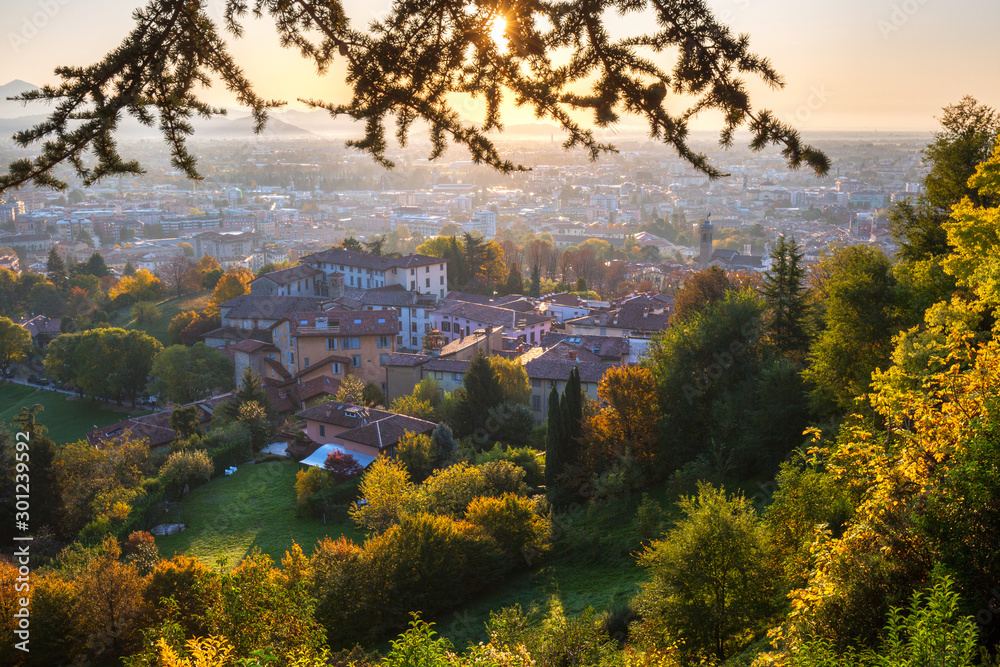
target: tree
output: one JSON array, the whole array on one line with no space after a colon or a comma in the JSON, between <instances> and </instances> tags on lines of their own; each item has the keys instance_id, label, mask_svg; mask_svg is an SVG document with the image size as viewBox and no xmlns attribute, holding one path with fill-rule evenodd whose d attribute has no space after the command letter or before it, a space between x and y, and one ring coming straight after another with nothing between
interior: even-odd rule
<instances>
[{"instance_id":1,"label":"tree","mask_svg":"<svg viewBox=\"0 0 1000 667\"><path fill-rule=\"evenodd\" d=\"M324 462L324 468L329 472L331 477L336 484L344 484L362 473L363 469L353 456L349 453L338 450L332 450Z\"/></svg>"},{"instance_id":2,"label":"tree","mask_svg":"<svg viewBox=\"0 0 1000 667\"><path fill-rule=\"evenodd\" d=\"M417 483L423 482L437 466L440 460L440 452L437 447L437 443L429 435L410 432L405 432L396 445L396 457L405 467L411 478Z\"/></svg>"},{"instance_id":3,"label":"tree","mask_svg":"<svg viewBox=\"0 0 1000 667\"><path fill-rule=\"evenodd\" d=\"M197 406L192 405L184 407L177 407L171 413L169 422L171 427L177 434L178 439L187 439L199 433L200 429L199 410Z\"/></svg>"},{"instance_id":4,"label":"tree","mask_svg":"<svg viewBox=\"0 0 1000 667\"><path fill-rule=\"evenodd\" d=\"M0 267L0 316L10 317L16 314L20 308L18 294L18 276L12 271L4 267Z\"/></svg>"},{"instance_id":5,"label":"tree","mask_svg":"<svg viewBox=\"0 0 1000 667\"><path fill-rule=\"evenodd\" d=\"M366 253L375 256L382 256L386 238L384 235L377 235L372 237L370 241L366 241L362 244Z\"/></svg>"},{"instance_id":6,"label":"tree","mask_svg":"<svg viewBox=\"0 0 1000 667\"><path fill-rule=\"evenodd\" d=\"M684 515L663 539L653 543L641 554L640 563L650 571L651 581L643 586L640 602L645 624L683 642L693 650L723 660L734 654L760 629L775 606L776 574L769 565L767 538L751 504L744 497L728 497L724 491L701 483L696 497L681 497L680 508Z\"/></svg>"},{"instance_id":7,"label":"tree","mask_svg":"<svg viewBox=\"0 0 1000 667\"><path fill-rule=\"evenodd\" d=\"M50 317L61 317L65 308L65 302L63 296L57 287L49 281L42 281L34 284L28 293L28 307L33 314L43 314Z\"/></svg>"},{"instance_id":8,"label":"tree","mask_svg":"<svg viewBox=\"0 0 1000 667\"><path fill-rule=\"evenodd\" d=\"M194 250L193 246L189 243L185 242L180 242L177 247L181 249L185 257L193 258L194 254Z\"/></svg>"},{"instance_id":9,"label":"tree","mask_svg":"<svg viewBox=\"0 0 1000 667\"><path fill-rule=\"evenodd\" d=\"M229 269L218 281L211 296L209 305L206 311L217 312L222 304L238 297L249 293L249 286L254 277L251 271L241 267L237 269Z\"/></svg>"},{"instance_id":10,"label":"tree","mask_svg":"<svg viewBox=\"0 0 1000 667\"><path fill-rule=\"evenodd\" d=\"M365 253L364 247L353 235L342 240L340 247L353 252Z\"/></svg>"},{"instance_id":11,"label":"tree","mask_svg":"<svg viewBox=\"0 0 1000 667\"><path fill-rule=\"evenodd\" d=\"M233 361L217 350L199 342L190 347L175 345L165 349L157 355L150 371L158 389L172 402L183 404L190 403L210 395L217 389L230 389L233 384L234 368Z\"/></svg>"},{"instance_id":12,"label":"tree","mask_svg":"<svg viewBox=\"0 0 1000 667\"><path fill-rule=\"evenodd\" d=\"M46 268L47 275L50 281L60 289L65 287L67 279L67 272L65 264L63 260L59 255L54 247L49 250Z\"/></svg>"},{"instance_id":13,"label":"tree","mask_svg":"<svg viewBox=\"0 0 1000 667\"><path fill-rule=\"evenodd\" d=\"M591 436L596 438L604 450L614 455L628 453L640 460L649 459L653 452L657 434L657 423L660 415L657 400L655 377L650 369L638 366L616 366L608 369L598 384L598 398L605 407L589 421L588 426Z\"/></svg>"},{"instance_id":14,"label":"tree","mask_svg":"<svg viewBox=\"0 0 1000 667\"><path fill-rule=\"evenodd\" d=\"M139 393L145 388L154 359L163 347L158 341L142 332L117 328L101 328L70 334L63 334L48 346L45 363L47 372L53 379L74 383L84 393L92 397L112 398L120 402L122 395L127 396L134 406Z\"/></svg>"},{"instance_id":15,"label":"tree","mask_svg":"<svg viewBox=\"0 0 1000 667\"><path fill-rule=\"evenodd\" d=\"M497 356L489 357L490 364L495 373L501 389L501 403L513 403L529 405L531 392L529 380L524 366L520 361Z\"/></svg>"},{"instance_id":16,"label":"tree","mask_svg":"<svg viewBox=\"0 0 1000 667\"><path fill-rule=\"evenodd\" d=\"M512 262L509 267L509 271L504 288L504 293L509 294L522 295L524 292L524 287L523 278L521 274L520 268L516 262Z\"/></svg>"},{"instance_id":17,"label":"tree","mask_svg":"<svg viewBox=\"0 0 1000 667\"><path fill-rule=\"evenodd\" d=\"M360 529L370 533L381 533L400 520L401 516L406 512L415 490L409 475L401 462L387 457L379 457L369 465L361 479L359 490L360 496L366 499L367 503L363 505L353 504L349 510L352 518Z\"/></svg>"},{"instance_id":18,"label":"tree","mask_svg":"<svg viewBox=\"0 0 1000 667\"><path fill-rule=\"evenodd\" d=\"M561 409L558 389L554 385L549 396L548 411L546 424L545 477L546 486L550 499L554 495L559 478L562 473L569 458L567 448L567 440L565 436L565 422Z\"/></svg>"},{"instance_id":19,"label":"tree","mask_svg":"<svg viewBox=\"0 0 1000 667\"><path fill-rule=\"evenodd\" d=\"M363 28L351 24L342 5L307 2L302 6L266 0L255 14L274 20L284 45L297 48L318 72L326 71L336 55L346 59L351 99L346 104L310 100L311 106L366 122L365 137L348 143L389 167L385 137L388 118L395 118L400 140L405 140L415 120L428 124L432 159L444 154L449 139L469 150L472 160L506 173L524 168L503 157L489 133L501 126L501 98L516 90L517 103L558 124L567 136L566 147L584 147L593 159L614 147L601 143L569 113L573 109L590 111L598 128L614 127L621 113L641 116L652 136L674 148L683 159L714 178L721 174L687 144L688 122L698 111L716 110L724 120L720 141L730 146L737 128L746 126L751 132L750 148L760 151L770 144L782 145L786 161L793 169L805 164L821 175L830 167L825 155L800 141L798 133L766 110L754 110L742 76L751 75L774 87L783 83L767 59L750 52L747 37L733 35L700 0L679 7L653 2L625 6L611 0L592 5L527 5L510 8L499 24L491 12L445 11L439 6L398 5L387 18ZM0 192L27 184L66 188L52 170L67 160L86 186L108 176L142 173L141 164L121 157L114 136L124 112L151 126L158 115L174 164L192 179L200 176L186 140L194 130L180 119L222 113L197 97L205 81L220 80L252 112L256 132L262 131L270 110L282 103L258 96L205 7L191 8L177 0L157 0L135 14L136 27L120 46L91 68L60 68L61 84L23 93L16 99L58 102L48 120L15 136L21 147L43 142L38 157L16 159L0 179ZM650 11L649 33L638 30L623 39L604 25L604 14L613 11ZM484 95L487 109L483 125L468 125L452 107L454 94ZM242 35L246 7L234 0L227 1L225 27L234 38ZM657 54L678 51L672 72L647 56L644 45ZM691 108L669 112L683 95L690 96ZM504 28L502 39L485 39L493 26ZM92 150L98 161L92 165L80 159ZM71 124L83 112L87 122ZM411 45L401 53L398 43Z\"/></svg>"},{"instance_id":20,"label":"tree","mask_svg":"<svg viewBox=\"0 0 1000 667\"><path fill-rule=\"evenodd\" d=\"M373 382L368 382L364 387L361 397L364 404L371 407L384 406L386 403L386 397L377 384Z\"/></svg>"},{"instance_id":21,"label":"tree","mask_svg":"<svg viewBox=\"0 0 1000 667\"><path fill-rule=\"evenodd\" d=\"M541 273L539 265L535 264L532 268L529 295L534 298L540 297L541 291Z\"/></svg>"},{"instance_id":22,"label":"tree","mask_svg":"<svg viewBox=\"0 0 1000 667\"><path fill-rule=\"evenodd\" d=\"M365 383L358 378L352 375L348 375L341 382L337 392L334 397L335 400L346 403L348 402L357 403L363 405Z\"/></svg>"},{"instance_id":23,"label":"tree","mask_svg":"<svg viewBox=\"0 0 1000 667\"><path fill-rule=\"evenodd\" d=\"M195 263L186 255L179 255L174 257L159 269L159 275L163 280L167 289L171 289L176 297L199 290L201 284L201 276Z\"/></svg>"},{"instance_id":24,"label":"tree","mask_svg":"<svg viewBox=\"0 0 1000 667\"><path fill-rule=\"evenodd\" d=\"M143 325L149 324L158 320L162 315L161 311L154 303L147 301L138 301L131 307L131 314L136 324Z\"/></svg>"},{"instance_id":25,"label":"tree","mask_svg":"<svg viewBox=\"0 0 1000 667\"><path fill-rule=\"evenodd\" d=\"M725 295L727 291L733 288L733 284L722 269L716 266L712 266L691 276L677 292L674 301L674 318L679 321L686 319L690 314L700 311L709 305L720 301Z\"/></svg>"},{"instance_id":26,"label":"tree","mask_svg":"<svg viewBox=\"0 0 1000 667\"><path fill-rule=\"evenodd\" d=\"M131 275L124 275L119 281L109 292L109 298L116 299L123 297L132 303L139 301L155 301L162 294L164 287L162 281L147 270L140 268Z\"/></svg>"},{"instance_id":27,"label":"tree","mask_svg":"<svg viewBox=\"0 0 1000 667\"><path fill-rule=\"evenodd\" d=\"M488 358L483 351L479 350L470 361L470 365L463 378L463 386L467 394L461 410L462 430L470 434L485 423L490 409L503 403L503 391L496 371Z\"/></svg>"},{"instance_id":28,"label":"tree","mask_svg":"<svg viewBox=\"0 0 1000 667\"><path fill-rule=\"evenodd\" d=\"M808 366L802 374L813 386L813 399L816 406L826 410L833 408L844 409L851 407L855 398L868 392L872 381L872 372L879 368L886 369L889 365L893 337L902 326L898 310L898 294L889 259L878 248L851 246L839 250L828 259L829 277L821 289L825 298L824 328L810 350Z\"/></svg>"},{"instance_id":29,"label":"tree","mask_svg":"<svg viewBox=\"0 0 1000 667\"><path fill-rule=\"evenodd\" d=\"M6 381L6 377L11 365L25 360L31 347L31 336L28 330L6 317L0 317L0 382Z\"/></svg>"},{"instance_id":30,"label":"tree","mask_svg":"<svg viewBox=\"0 0 1000 667\"><path fill-rule=\"evenodd\" d=\"M769 306L768 330L780 351L797 355L806 352L810 339L807 325L809 307L804 283L805 269L801 264L803 253L793 238L789 240L781 234L777 245L771 253L772 269L766 273L761 292Z\"/></svg>"}]
</instances>

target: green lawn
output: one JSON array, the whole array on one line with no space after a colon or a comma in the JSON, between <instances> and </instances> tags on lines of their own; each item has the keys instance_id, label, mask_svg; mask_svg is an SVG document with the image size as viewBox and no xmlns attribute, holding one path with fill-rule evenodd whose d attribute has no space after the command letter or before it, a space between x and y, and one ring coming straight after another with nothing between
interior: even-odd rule
<instances>
[{"instance_id":1,"label":"green lawn","mask_svg":"<svg viewBox=\"0 0 1000 667\"><path fill-rule=\"evenodd\" d=\"M0 424L7 428L13 417L18 414L22 406L43 405L44 409L37 420L48 427L48 435L58 444L75 441L82 438L96 426L101 427L121 421L131 416L147 413L143 410L134 410L126 403L119 411L89 399L80 399L58 392L17 384L6 383L0 386Z\"/></svg>"},{"instance_id":2,"label":"green lawn","mask_svg":"<svg viewBox=\"0 0 1000 667\"><path fill-rule=\"evenodd\" d=\"M167 338L167 328L172 318L182 312L191 310L200 311L207 307L212 292L208 290L189 295L167 299L156 304L157 308L161 311L161 317L155 321L141 325L136 324L132 318L130 309L123 309L117 312L112 319L112 323L123 328L143 331L158 340L165 346L169 345Z\"/></svg>"},{"instance_id":3,"label":"green lawn","mask_svg":"<svg viewBox=\"0 0 1000 667\"><path fill-rule=\"evenodd\" d=\"M168 558L176 552L196 556L213 568L220 557L227 558L227 567L232 568L255 547L278 562L294 540L309 555L317 541L326 535L334 539L342 535L359 542L363 539L350 523L340 524L331 521L325 526L321 519L301 518L295 516L295 476L300 465L294 461L242 465L233 476L217 478L191 492L181 505L178 515L165 521L185 523L188 527L182 533L155 538L161 555Z\"/></svg>"}]
</instances>

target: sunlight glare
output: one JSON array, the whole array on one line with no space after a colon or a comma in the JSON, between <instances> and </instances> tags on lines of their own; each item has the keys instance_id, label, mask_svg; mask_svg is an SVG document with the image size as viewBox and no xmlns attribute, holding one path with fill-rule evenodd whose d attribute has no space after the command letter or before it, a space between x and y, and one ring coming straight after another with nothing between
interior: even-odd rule
<instances>
[{"instance_id":1,"label":"sunlight glare","mask_svg":"<svg viewBox=\"0 0 1000 667\"><path fill-rule=\"evenodd\" d=\"M489 34L496 47L498 52L502 54L506 54L508 47L508 41L506 37L507 21L503 15L498 14L493 17L490 23L490 27Z\"/></svg>"}]
</instances>

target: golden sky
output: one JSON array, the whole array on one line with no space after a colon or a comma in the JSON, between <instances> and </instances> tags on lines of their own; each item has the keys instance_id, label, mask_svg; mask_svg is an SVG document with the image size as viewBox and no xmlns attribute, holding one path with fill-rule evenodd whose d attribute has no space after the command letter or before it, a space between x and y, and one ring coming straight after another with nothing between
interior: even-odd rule
<instances>
[{"instance_id":1,"label":"golden sky","mask_svg":"<svg viewBox=\"0 0 1000 667\"><path fill-rule=\"evenodd\" d=\"M710 0L718 16L739 32L749 32L754 51L769 57L788 85L775 93L761 86L751 86L756 107L769 107L804 131L841 129L878 130L934 128L941 108L968 93L993 106L1000 106L1000 51L994 35L1000 16L1000 4L993 0L844 0L832 2L810 0ZM120 42L131 26L131 12L138 4L127 0L4 0L0 5L0 25L5 30L0 48L0 85L17 78L37 85L56 81L51 69L60 64L89 65ZM233 51L264 95L294 102L295 98L313 96L334 101L344 98L343 70L336 67L322 79L293 51L280 49L272 25L250 20L246 37L236 42ZM347 0L347 11L354 21L366 23L390 5L384 0ZM643 17L614 18L615 30L642 29ZM224 105L233 104L221 89L208 94L209 101ZM507 123L531 122L531 113L509 115ZM222 0L211 0L210 14L221 16ZM711 129L715 121L708 117L694 129Z\"/></svg>"}]
</instances>

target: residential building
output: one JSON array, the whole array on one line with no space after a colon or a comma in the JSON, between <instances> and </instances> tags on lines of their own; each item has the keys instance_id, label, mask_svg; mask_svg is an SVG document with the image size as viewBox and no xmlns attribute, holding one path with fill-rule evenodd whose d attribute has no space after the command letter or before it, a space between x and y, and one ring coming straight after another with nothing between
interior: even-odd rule
<instances>
[{"instance_id":1,"label":"residential building","mask_svg":"<svg viewBox=\"0 0 1000 667\"><path fill-rule=\"evenodd\" d=\"M385 392L385 376L382 364L395 352L398 329L398 319L394 311L363 311L330 310L293 313L273 327L273 343L277 349L279 363L292 377L304 371L323 372L335 377L349 373L365 383L373 382Z\"/></svg>"},{"instance_id":2,"label":"residential building","mask_svg":"<svg viewBox=\"0 0 1000 667\"><path fill-rule=\"evenodd\" d=\"M476 329L501 329L506 336L520 339L527 343L537 344L551 327L552 319L534 312L522 312L506 308L465 302L458 302L450 305L441 306L432 312L433 327L442 332L449 341L455 341L472 334Z\"/></svg>"},{"instance_id":3,"label":"residential building","mask_svg":"<svg viewBox=\"0 0 1000 667\"><path fill-rule=\"evenodd\" d=\"M429 434L437 427L435 423L395 413L334 401L329 401L300 412L295 416L305 422L305 432L312 441L320 445L331 444L337 445L350 452L373 457L384 456L395 456L396 446L405 433Z\"/></svg>"},{"instance_id":4,"label":"residential building","mask_svg":"<svg viewBox=\"0 0 1000 667\"><path fill-rule=\"evenodd\" d=\"M411 255L395 258L376 256L354 252L341 248L334 248L302 257L300 261L328 274L339 273L343 275L345 288L351 287L368 289L401 284L407 290L423 294L432 294L443 298L447 290L447 260L421 255Z\"/></svg>"}]
</instances>

